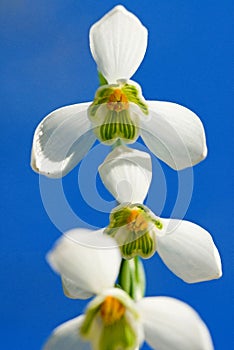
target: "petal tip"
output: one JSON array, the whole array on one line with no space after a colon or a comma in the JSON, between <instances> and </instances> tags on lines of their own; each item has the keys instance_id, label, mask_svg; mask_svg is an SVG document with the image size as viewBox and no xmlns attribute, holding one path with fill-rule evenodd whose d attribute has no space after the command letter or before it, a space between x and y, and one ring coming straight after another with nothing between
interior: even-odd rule
<instances>
[{"instance_id":1,"label":"petal tip","mask_svg":"<svg viewBox=\"0 0 234 350\"><path fill-rule=\"evenodd\" d=\"M202 160L206 158L208 153L208 149L206 145L205 143L202 155Z\"/></svg>"},{"instance_id":2,"label":"petal tip","mask_svg":"<svg viewBox=\"0 0 234 350\"><path fill-rule=\"evenodd\" d=\"M34 150L32 147L31 156L30 165L33 171L37 173L40 173L40 171L37 165L36 159L34 151Z\"/></svg>"},{"instance_id":3,"label":"petal tip","mask_svg":"<svg viewBox=\"0 0 234 350\"><path fill-rule=\"evenodd\" d=\"M153 101L147 101L149 107L150 113L149 121L142 121L143 128L141 131L141 135L148 148L160 159L173 169L179 171L194 166L206 158L207 154L206 136L203 125L199 117L192 111L186 107L173 102Z\"/></svg>"},{"instance_id":4,"label":"petal tip","mask_svg":"<svg viewBox=\"0 0 234 350\"><path fill-rule=\"evenodd\" d=\"M51 178L61 178L70 172L81 160L92 146L96 139L87 115L87 109L90 103L88 102L62 107L55 110L48 114L39 124L34 132L32 149L31 154L31 167L35 172Z\"/></svg>"},{"instance_id":5,"label":"petal tip","mask_svg":"<svg viewBox=\"0 0 234 350\"><path fill-rule=\"evenodd\" d=\"M118 5L114 7L109 13L109 14L117 12L128 13L127 9L122 5Z\"/></svg>"},{"instance_id":6,"label":"petal tip","mask_svg":"<svg viewBox=\"0 0 234 350\"><path fill-rule=\"evenodd\" d=\"M204 141L203 147L200 154L196 157L198 158L196 159L192 162L191 160L192 166L199 164L201 162L207 157L208 151L206 143L206 141Z\"/></svg>"}]
</instances>

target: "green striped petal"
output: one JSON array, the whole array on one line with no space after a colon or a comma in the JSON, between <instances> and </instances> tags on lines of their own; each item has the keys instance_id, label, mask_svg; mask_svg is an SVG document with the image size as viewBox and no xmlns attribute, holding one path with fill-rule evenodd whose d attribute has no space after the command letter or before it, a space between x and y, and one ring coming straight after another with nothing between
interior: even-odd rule
<instances>
[{"instance_id":1,"label":"green striped petal","mask_svg":"<svg viewBox=\"0 0 234 350\"><path fill-rule=\"evenodd\" d=\"M136 256L140 256L143 258L149 258L153 255L156 250L156 240L154 235L152 235L148 232L143 235L126 244L122 245L120 248L122 256L126 259L130 259Z\"/></svg>"},{"instance_id":2,"label":"green striped petal","mask_svg":"<svg viewBox=\"0 0 234 350\"><path fill-rule=\"evenodd\" d=\"M148 107L143 98L141 94L141 91L140 86L138 89L136 85L128 84L124 84L124 85L122 88L123 93L125 94L129 102L131 102L137 105L145 115L148 115L149 111L148 112Z\"/></svg>"},{"instance_id":3,"label":"green striped petal","mask_svg":"<svg viewBox=\"0 0 234 350\"><path fill-rule=\"evenodd\" d=\"M126 83L122 81L118 81L118 84L108 85L102 85L96 92L93 103L89 106L88 113L89 118L93 125L94 131L98 139L102 142L110 145L116 142L116 140L120 139L127 143L134 143L139 135L139 127L138 127L140 116L142 112L146 115L148 114L148 108L142 96L140 86ZM133 109L137 106L137 110Z\"/></svg>"},{"instance_id":4,"label":"green striped petal","mask_svg":"<svg viewBox=\"0 0 234 350\"><path fill-rule=\"evenodd\" d=\"M123 110L119 112L106 109L106 114L102 123L100 123L101 125L94 127L94 132L98 139L102 142L110 145L116 142L117 139L121 139L126 143L134 143L137 138L139 134L139 129L137 125L133 122L130 116L129 110Z\"/></svg>"},{"instance_id":5,"label":"green striped petal","mask_svg":"<svg viewBox=\"0 0 234 350\"><path fill-rule=\"evenodd\" d=\"M151 257L155 252L157 248L156 239L157 230L161 230L163 227L161 220L155 217L151 211L145 206L141 204L133 204L125 205L127 204L119 206L112 211L110 215L110 223L104 232L114 238L119 245L122 256L126 259L130 259L136 256L140 256L145 259Z\"/></svg>"},{"instance_id":6,"label":"green striped petal","mask_svg":"<svg viewBox=\"0 0 234 350\"><path fill-rule=\"evenodd\" d=\"M108 111L104 123L100 127L95 128L95 133L101 142L107 143L111 143L115 142L115 140L119 138L123 140L123 141L127 143L131 143L135 141L138 136L139 130L137 126L133 122L130 117L130 114L128 110L124 110L119 112L115 111Z\"/></svg>"},{"instance_id":7,"label":"green striped petal","mask_svg":"<svg viewBox=\"0 0 234 350\"><path fill-rule=\"evenodd\" d=\"M102 350L111 350L109 349L116 350L122 349L129 350L133 350L136 348L137 342L137 338L133 328L131 326L126 317L123 317L120 321L112 325L104 327L103 331L101 334L99 344L99 349Z\"/></svg>"},{"instance_id":8,"label":"green striped petal","mask_svg":"<svg viewBox=\"0 0 234 350\"><path fill-rule=\"evenodd\" d=\"M88 110L88 114L91 121L91 122L95 122L96 114L101 105L108 102L111 94L113 93L114 89L113 87L108 85L104 85L97 89L93 103L89 106Z\"/></svg>"}]
</instances>

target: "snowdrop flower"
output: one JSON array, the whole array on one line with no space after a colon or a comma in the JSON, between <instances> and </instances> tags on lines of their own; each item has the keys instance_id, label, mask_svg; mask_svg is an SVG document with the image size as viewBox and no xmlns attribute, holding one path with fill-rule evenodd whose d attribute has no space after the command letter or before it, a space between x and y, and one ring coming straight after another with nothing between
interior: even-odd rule
<instances>
[{"instance_id":1,"label":"snowdrop flower","mask_svg":"<svg viewBox=\"0 0 234 350\"><path fill-rule=\"evenodd\" d=\"M72 279L73 286L78 291L82 290L85 295L97 295L88 305L84 314L63 324L55 329L43 348L45 350L119 350L138 350L144 340L154 349L161 350L179 350L212 350L213 346L208 329L195 311L185 303L169 297L148 297L135 302L122 290L109 285L118 277L118 250L111 249L111 254L105 254L111 247L107 237L102 237L102 242L95 250L93 246L84 245L86 231L83 235L81 230L73 230L60 240L48 256L48 261L55 270L65 276Z\"/></svg>"},{"instance_id":2,"label":"snowdrop flower","mask_svg":"<svg viewBox=\"0 0 234 350\"><path fill-rule=\"evenodd\" d=\"M122 256L126 259L130 259L138 255L144 258L149 258L157 251L160 256L169 269L176 275L185 281L191 283L209 280L218 278L222 275L221 262L219 254L210 234L203 228L191 222L182 220L158 218L149 208L142 204L147 194L151 179L151 160L145 156L144 152L138 151L121 146L111 152L99 168L100 175L104 183L120 204L110 213L110 223L108 227L104 229L104 233L109 235L115 239L120 247Z\"/></svg>"},{"instance_id":3,"label":"snowdrop flower","mask_svg":"<svg viewBox=\"0 0 234 350\"><path fill-rule=\"evenodd\" d=\"M144 57L147 45L147 30L136 17L122 6L117 6L91 27L90 34L90 49L105 84L96 91L94 101L63 107L54 111L44 118L35 131L33 142L31 162L32 168L37 172L53 178L64 176L75 167L92 146L97 138L102 142L108 145L114 144L119 138L126 143L133 143L140 135L149 149L160 159L174 169L179 170L196 164L205 158L207 153L204 129L200 119L190 110L175 103L156 101L144 101L140 86L135 82L129 80L138 68Z\"/></svg>"},{"instance_id":4,"label":"snowdrop flower","mask_svg":"<svg viewBox=\"0 0 234 350\"><path fill-rule=\"evenodd\" d=\"M222 274L221 262L219 254L210 234L201 227L191 222L183 220L169 219L159 218L146 207L142 204L137 203L121 204L110 213L110 224L103 232L114 238L120 247L122 256L126 259L130 259L138 255L144 258L149 258L157 251L164 262L171 271L186 282L192 283L210 280L220 278Z\"/></svg>"},{"instance_id":5,"label":"snowdrop flower","mask_svg":"<svg viewBox=\"0 0 234 350\"><path fill-rule=\"evenodd\" d=\"M45 345L43 350L137 350L145 340L153 349L162 350L213 350L212 341L208 329L197 313L188 305L178 300L168 297L147 297L135 303L125 292L119 289L110 289L105 291L90 302L86 310L85 314L75 318L61 325L55 329Z\"/></svg>"}]
</instances>

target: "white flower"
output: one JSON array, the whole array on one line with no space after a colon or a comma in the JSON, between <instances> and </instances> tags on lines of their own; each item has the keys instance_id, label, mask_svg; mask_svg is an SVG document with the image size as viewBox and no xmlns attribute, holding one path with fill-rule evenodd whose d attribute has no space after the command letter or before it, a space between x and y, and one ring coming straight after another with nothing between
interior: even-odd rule
<instances>
[{"instance_id":1,"label":"white flower","mask_svg":"<svg viewBox=\"0 0 234 350\"><path fill-rule=\"evenodd\" d=\"M140 86L136 83L129 80L139 66L144 56L147 45L147 30L136 17L122 6L117 6L103 17L100 21L93 25L90 31L90 48L99 70L106 80L106 85L100 87L97 91L93 103L89 102L63 107L54 111L44 118L35 131L33 142L31 164L35 171L50 177L60 177L65 175L76 166L92 146L97 137L102 143L111 144L120 138L126 143L133 143L139 135L143 138L144 142L155 155L174 169L179 170L196 164L205 158L207 153L205 137L203 126L199 118L190 110L175 103L156 101L145 101L142 95Z\"/></svg>"},{"instance_id":2,"label":"white flower","mask_svg":"<svg viewBox=\"0 0 234 350\"><path fill-rule=\"evenodd\" d=\"M210 234L201 227L191 222L183 220L167 219L157 217L144 205L137 203L123 204L114 209L111 213L109 226L103 231L115 239L120 247L122 256L126 259L130 259L138 255L144 258L149 258L157 251L159 255L170 270L176 275L186 282L192 283L210 280L220 278L222 274L221 260L217 249Z\"/></svg>"},{"instance_id":3,"label":"white flower","mask_svg":"<svg viewBox=\"0 0 234 350\"><path fill-rule=\"evenodd\" d=\"M99 170L102 180L108 189L121 204L112 211L110 217L110 224L104 231L116 240L119 246L123 257L129 259L139 254L142 258L149 258L157 251L164 262L171 271L186 282L191 283L209 280L219 278L222 274L221 262L219 254L210 234L200 226L185 220L167 219L157 217L155 214L142 204L147 194L150 185L151 177L151 160L142 152L120 146L110 153L101 166L100 164Z\"/></svg>"},{"instance_id":4,"label":"white flower","mask_svg":"<svg viewBox=\"0 0 234 350\"><path fill-rule=\"evenodd\" d=\"M213 346L208 329L195 311L185 303L169 297L147 297L135 302L123 291L110 285L117 277L118 273L119 259L118 251L111 249L110 243L111 239L107 237L97 238L98 247L88 246L89 238L85 238L90 233L74 230L66 236L62 238L48 255L48 259L53 268L64 276L68 277L73 279L74 288L86 295L98 294L95 298L90 302L84 314L63 324L55 329L43 348L45 350L119 350L137 350L145 340L153 349L162 350L212 350Z\"/></svg>"}]
</instances>

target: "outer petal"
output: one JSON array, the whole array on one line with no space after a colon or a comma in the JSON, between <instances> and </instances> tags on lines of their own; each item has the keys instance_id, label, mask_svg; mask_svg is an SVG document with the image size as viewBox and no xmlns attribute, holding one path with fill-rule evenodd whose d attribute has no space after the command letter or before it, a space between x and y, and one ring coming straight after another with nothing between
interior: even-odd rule
<instances>
[{"instance_id":1,"label":"outer petal","mask_svg":"<svg viewBox=\"0 0 234 350\"><path fill-rule=\"evenodd\" d=\"M90 30L90 47L93 57L97 64L99 70L105 77L109 83L114 83L119 79L129 79L136 71L144 57L147 45L147 30L141 23L136 16L129 12L122 6L116 6L99 21L92 26Z\"/></svg>"},{"instance_id":2,"label":"outer petal","mask_svg":"<svg viewBox=\"0 0 234 350\"><path fill-rule=\"evenodd\" d=\"M157 251L164 262L171 271L186 282L192 283L210 280L219 278L222 274L221 262L219 254L210 234L201 227L193 223L186 221L160 219L163 221L164 229L161 235L157 234Z\"/></svg>"},{"instance_id":3,"label":"outer petal","mask_svg":"<svg viewBox=\"0 0 234 350\"><path fill-rule=\"evenodd\" d=\"M93 293L92 293L85 291L81 288L77 287L76 283L70 279L67 278L63 276L62 278L62 282L64 294L68 297L72 299L87 299L93 296Z\"/></svg>"},{"instance_id":4,"label":"outer petal","mask_svg":"<svg viewBox=\"0 0 234 350\"><path fill-rule=\"evenodd\" d=\"M146 341L155 349L160 350L212 350L213 348L212 341L208 329L197 313L188 305L176 299L165 297L149 297L141 300L138 304L142 317L144 328Z\"/></svg>"},{"instance_id":5,"label":"outer petal","mask_svg":"<svg viewBox=\"0 0 234 350\"><path fill-rule=\"evenodd\" d=\"M204 159L207 154L207 150L204 129L202 123L195 113L186 108L175 103L154 101L147 101L150 111L151 118L142 119L142 126L141 135L145 143L149 148L158 158L162 160L175 170L180 170L195 165Z\"/></svg>"},{"instance_id":6,"label":"outer petal","mask_svg":"<svg viewBox=\"0 0 234 350\"><path fill-rule=\"evenodd\" d=\"M48 262L55 271L60 274L65 283L64 285L66 294L72 298L77 297L82 299L101 292L107 288L113 287L118 274L121 261L120 253L114 240L109 237L102 235L102 231L92 231L84 229L75 229L70 231L64 236L58 240L54 248L48 253L47 258Z\"/></svg>"},{"instance_id":7,"label":"outer petal","mask_svg":"<svg viewBox=\"0 0 234 350\"><path fill-rule=\"evenodd\" d=\"M92 350L90 343L86 342L85 342L80 338L79 333L79 329L83 320L83 316L80 316L67 322L61 325L54 330L52 334L43 348L43 350L78 350L76 349L83 350Z\"/></svg>"},{"instance_id":8,"label":"outer petal","mask_svg":"<svg viewBox=\"0 0 234 350\"><path fill-rule=\"evenodd\" d=\"M148 192L152 177L152 167L150 155L144 152L129 148L125 146L119 146L112 151L106 158L104 162L99 167L99 173L104 184L116 199L120 203L128 202L135 203L143 203L144 200Z\"/></svg>"},{"instance_id":9,"label":"outer petal","mask_svg":"<svg viewBox=\"0 0 234 350\"><path fill-rule=\"evenodd\" d=\"M81 103L60 108L54 111L44 118L37 128L34 135L31 159L31 165L33 170L49 177L56 178L62 177L72 170L88 151L90 149L96 138L91 129L91 124L87 115L87 109L90 103Z\"/></svg>"}]
</instances>

